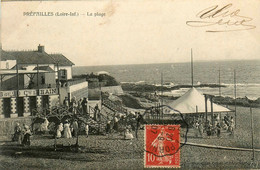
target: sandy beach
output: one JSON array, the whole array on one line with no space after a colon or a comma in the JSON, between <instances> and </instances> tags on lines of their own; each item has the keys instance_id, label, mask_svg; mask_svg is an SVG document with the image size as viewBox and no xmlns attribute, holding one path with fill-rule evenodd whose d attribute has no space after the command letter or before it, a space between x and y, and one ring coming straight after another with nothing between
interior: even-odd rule
<instances>
[{"instance_id":1,"label":"sandy beach","mask_svg":"<svg viewBox=\"0 0 260 170\"><path fill-rule=\"evenodd\" d=\"M20 169L36 169L40 168L47 169L80 169L84 168L91 169L142 169L144 166L143 162L144 150L144 130L139 130L138 139L128 140L124 140L122 135L116 134L111 137L95 135L90 135L87 139L86 136L79 136L79 144L82 149L78 152L69 151L67 152L53 150L54 139L47 135L43 136L32 136L32 143L30 147L20 147L15 143L7 141L1 141L0 152L0 169L15 169L18 167L23 167ZM255 151L255 164L251 164L252 152L248 151L233 151L185 145L181 149L181 168L185 169L196 168L200 168L215 169L216 167L225 169L228 168L240 169L249 168L254 168L257 161L259 165L260 153ZM252 148L252 140L250 126L250 115L249 108L243 107L237 107L237 128L233 137L223 134L222 138L217 138L215 135L210 138L205 137L201 138L194 138L192 128L188 135L188 142L192 143L243 148ZM254 122L254 147L258 149L260 148L260 137L259 133L260 125L256 123L260 121L259 108L253 108ZM57 144L62 144L65 146L71 145L76 143L76 139L66 139L62 138L57 140Z\"/></svg>"}]
</instances>

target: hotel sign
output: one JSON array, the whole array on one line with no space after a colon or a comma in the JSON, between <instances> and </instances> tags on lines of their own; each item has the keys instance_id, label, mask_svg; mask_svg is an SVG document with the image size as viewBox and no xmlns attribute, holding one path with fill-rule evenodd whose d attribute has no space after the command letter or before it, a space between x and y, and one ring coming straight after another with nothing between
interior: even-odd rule
<instances>
[{"instance_id":1,"label":"hotel sign","mask_svg":"<svg viewBox=\"0 0 260 170\"><path fill-rule=\"evenodd\" d=\"M19 90L18 94L20 94L18 95L22 97L27 96L36 96L37 95L37 91L35 90Z\"/></svg>"},{"instance_id":2,"label":"hotel sign","mask_svg":"<svg viewBox=\"0 0 260 170\"><path fill-rule=\"evenodd\" d=\"M58 92L57 88L48 88L46 89L39 89L39 95L49 95L58 94Z\"/></svg>"},{"instance_id":3,"label":"hotel sign","mask_svg":"<svg viewBox=\"0 0 260 170\"><path fill-rule=\"evenodd\" d=\"M5 98L16 97L16 95L15 91L0 91L0 98Z\"/></svg>"}]
</instances>

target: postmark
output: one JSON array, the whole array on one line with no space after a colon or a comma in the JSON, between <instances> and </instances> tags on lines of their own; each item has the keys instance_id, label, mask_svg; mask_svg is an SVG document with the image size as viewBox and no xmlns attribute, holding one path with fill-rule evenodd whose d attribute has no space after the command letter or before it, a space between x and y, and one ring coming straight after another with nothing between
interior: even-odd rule
<instances>
[{"instance_id":1,"label":"postmark","mask_svg":"<svg viewBox=\"0 0 260 170\"><path fill-rule=\"evenodd\" d=\"M144 163L146 168L152 167L154 168L159 167L172 168L176 168L180 167L180 125L146 125L145 128L145 144Z\"/></svg>"}]
</instances>

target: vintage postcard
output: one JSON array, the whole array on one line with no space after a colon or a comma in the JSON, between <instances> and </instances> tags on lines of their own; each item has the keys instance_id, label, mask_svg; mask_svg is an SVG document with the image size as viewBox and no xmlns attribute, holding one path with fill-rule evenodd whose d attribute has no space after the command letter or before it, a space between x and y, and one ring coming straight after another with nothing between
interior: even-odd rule
<instances>
[{"instance_id":1,"label":"vintage postcard","mask_svg":"<svg viewBox=\"0 0 260 170\"><path fill-rule=\"evenodd\" d=\"M154 168L187 169L260 169L260 30L260 1L227 0L82 0L78 1L62 0L22 1L1 0L0 90L0 169L150 169Z\"/></svg>"}]
</instances>

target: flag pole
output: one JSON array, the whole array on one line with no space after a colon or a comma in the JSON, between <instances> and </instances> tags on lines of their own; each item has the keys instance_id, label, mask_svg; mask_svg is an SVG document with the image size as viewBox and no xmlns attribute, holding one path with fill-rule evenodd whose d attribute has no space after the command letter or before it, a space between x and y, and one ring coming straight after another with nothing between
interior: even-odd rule
<instances>
[{"instance_id":1,"label":"flag pole","mask_svg":"<svg viewBox=\"0 0 260 170\"><path fill-rule=\"evenodd\" d=\"M219 68L219 96L221 96L221 80L220 77L221 79L220 70L220 66Z\"/></svg>"},{"instance_id":2,"label":"flag pole","mask_svg":"<svg viewBox=\"0 0 260 170\"><path fill-rule=\"evenodd\" d=\"M163 105L163 73L161 73L161 105ZM162 115L163 117L163 106L161 109Z\"/></svg>"},{"instance_id":3,"label":"flag pole","mask_svg":"<svg viewBox=\"0 0 260 170\"><path fill-rule=\"evenodd\" d=\"M252 150L253 154L252 157L253 155L252 160L253 162L255 158L254 145L254 133L253 120L253 115L251 106L250 105L250 109L251 121L251 126L252 140Z\"/></svg>"},{"instance_id":4,"label":"flag pole","mask_svg":"<svg viewBox=\"0 0 260 170\"><path fill-rule=\"evenodd\" d=\"M192 47L191 50L191 76L192 86L192 88L194 83L193 82L193 58Z\"/></svg>"},{"instance_id":5,"label":"flag pole","mask_svg":"<svg viewBox=\"0 0 260 170\"><path fill-rule=\"evenodd\" d=\"M237 113L236 115L237 110L236 105L237 105L236 100L237 96L236 91L236 71L234 68L234 89L235 103L235 129L237 127L236 123L237 125Z\"/></svg>"}]
</instances>

